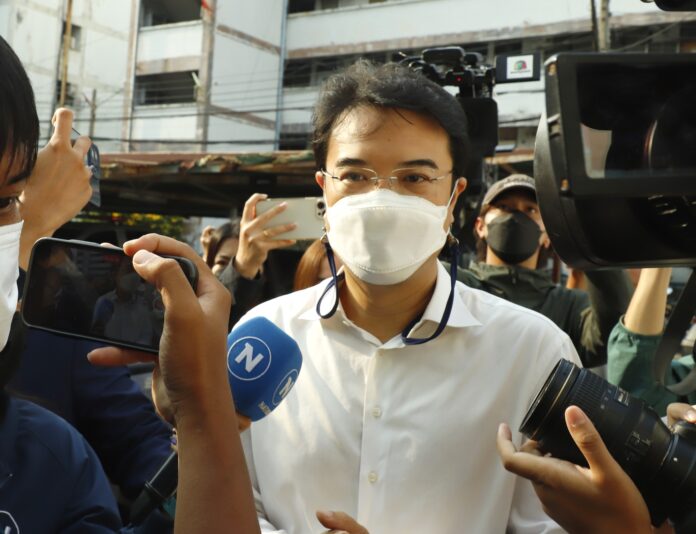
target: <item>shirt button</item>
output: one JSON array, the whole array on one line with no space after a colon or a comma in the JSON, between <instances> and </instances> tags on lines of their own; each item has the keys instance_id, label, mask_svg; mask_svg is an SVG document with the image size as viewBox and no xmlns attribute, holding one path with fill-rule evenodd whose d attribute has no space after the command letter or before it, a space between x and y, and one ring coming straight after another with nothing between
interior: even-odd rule
<instances>
[{"instance_id":1,"label":"shirt button","mask_svg":"<svg viewBox=\"0 0 696 534\"><path fill-rule=\"evenodd\" d=\"M377 406L372 409L372 416L375 418L380 418L382 414L382 411L380 407L378 406Z\"/></svg>"},{"instance_id":2,"label":"shirt button","mask_svg":"<svg viewBox=\"0 0 696 534\"><path fill-rule=\"evenodd\" d=\"M368 475L368 481L373 484L377 482L379 477L377 473L373 471L371 471Z\"/></svg>"}]
</instances>

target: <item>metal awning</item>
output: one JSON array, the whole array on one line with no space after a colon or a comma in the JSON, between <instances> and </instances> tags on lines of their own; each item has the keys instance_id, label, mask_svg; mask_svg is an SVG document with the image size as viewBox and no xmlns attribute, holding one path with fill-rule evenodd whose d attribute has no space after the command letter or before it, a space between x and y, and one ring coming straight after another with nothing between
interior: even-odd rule
<instances>
[{"instance_id":1,"label":"metal awning","mask_svg":"<svg viewBox=\"0 0 696 534\"><path fill-rule=\"evenodd\" d=\"M320 191L314 180L314 159L311 151L280 151L269 153L212 154L204 153L138 153L104 154L101 159L102 167L102 210L106 211L172 214L190 216L194 215L227 217L233 208L239 208L253 192L263 192L275 197L316 196Z\"/></svg>"},{"instance_id":2,"label":"metal awning","mask_svg":"<svg viewBox=\"0 0 696 534\"><path fill-rule=\"evenodd\" d=\"M266 153L211 154L207 153L123 153L102 155L102 178L101 187L103 211L153 213L190 216L207 216L226 217L234 209L240 210L245 200L256 191L275 197L318 196L320 191L314 180L315 162L311 151L278 151ZM529 164L533 159L533 149L516 149L487 158L487 163L508 169L517 164Z\"/></svg>"}]
</instances>

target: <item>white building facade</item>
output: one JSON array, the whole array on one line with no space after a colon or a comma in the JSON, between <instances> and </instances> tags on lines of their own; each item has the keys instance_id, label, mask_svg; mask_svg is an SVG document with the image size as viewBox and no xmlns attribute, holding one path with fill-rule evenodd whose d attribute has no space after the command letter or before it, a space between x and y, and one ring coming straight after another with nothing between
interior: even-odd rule
<instances>
[{"instance_id":1,"label":"white building facade","mask_svg":"<svg viewBox=\"0 0 696 534\"><path fill-rule=\"evenodd\" d=\"M322 81L332 72L362 56L386 62L398 51L413 53L429 47L456 45L481 53L491 64L497 54L541 51L544 57L564 50L591 50L593 42L589 3L572 0L529 0L525 2L498 0L73 0L73 35L68 64L68 103L77 111L77 129L86 134L91 128L103 151L184 151L233 152L307 147L312 104ZM23 60L34 85L44 136L57 99L63 31L68 0L0 0L0 32ZM660 12L654 5L635 0L612 0L610 5L613 48L634 51L690 51L696 48L696 30L692 23L682 23L683 14ZM543 82L500 85L496 90L501 122L501 139L525 143L543 107Z\"/></svg>"}]
</instances>

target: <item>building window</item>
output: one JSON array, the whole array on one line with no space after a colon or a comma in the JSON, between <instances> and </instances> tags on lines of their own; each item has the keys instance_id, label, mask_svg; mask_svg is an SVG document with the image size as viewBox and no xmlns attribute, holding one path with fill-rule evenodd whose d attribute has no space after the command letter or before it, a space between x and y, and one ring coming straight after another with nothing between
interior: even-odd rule
<instances>
[{"instance_id":1,"label":"building window","mask_svg":"<svg viewBox=\"0 0 696 534\"><path fill-rule=\"evenodd\" d=\"M282 132L280 136L279 145L279 150L305 150L311 148L311 138L310 134L297 132L298 133Z\"/></svg>"},{"instance_id":2,"label":"building window","mask_svg":"<svg viewBox=\"0 0 696 534\"><path fill-rule=\"evenodd\" d=\"M307 87L311 85L312 75L312 59L296 59L286 61L283 82L284 87Z\"/></svg>"},{"instance_id":3,"label":"building window","mask_svg":"<svg viewBox=\"0 0 696 534\"><path fill-rule=\"evenodd\" d=\"M136 105L157 105L191 103L195 102L197 98L197 88L195 80L197 79L197 71L183 72L136 76L135 83L135 97Z\"/></svg>"},{"instance_id":4,"label":"building window","mask_svg":"<svg viewBox=\"0 0 696 534\"><path fill-rule=\"evenodd\" d=\"M141 6L140 27L146 27L190 21L200 20L201 16L201 0L143 0Z\"/></svg>"},{"instance_id":5,"label":"building window","mask_svg":"<svg viewBox=\"0 0 696 534\"><path fill-rule=\"evenodd\" d=\"M588 52L594 50L594 39L593 34L589 32L577 33L553 36L545 42L544 47L545 57L547 58L557 53L563 52L582 51Z\"/></svg>"},{"instance_id":6,"label":"building window","mask_svg":"<svg viewBox=\"0 0 696 534\"><path fill-rule=\"evenodd\" d=\"M520 54L522 51L522 40L517 40L515 41L509 41L496 43L494 49L496 55L511 54Z\"/></svg>"},{"instance_id":7,"label":"building window","mask_svg":"<svg viewBox=\"0 0 696 534\"><path fill-rule=\"evenodd\" d=\"M316 10L316 0L290 0L288 4L288 14L304 12L310 12Z\"/></svg>"},{"instance_id":8,"label":"building window","mask_svg":"<svg viewBox=\"0 0 696 534\"><path fill-rule=\"evenodd\" d=\"M69 45L69 49L75 51L79 51L81 48L82 31L81 27L75 24L71 24L71 36ZM62 28L62 35L65 36L66 30L66 24L64 20Z\"/></svg>"}]
</instances>

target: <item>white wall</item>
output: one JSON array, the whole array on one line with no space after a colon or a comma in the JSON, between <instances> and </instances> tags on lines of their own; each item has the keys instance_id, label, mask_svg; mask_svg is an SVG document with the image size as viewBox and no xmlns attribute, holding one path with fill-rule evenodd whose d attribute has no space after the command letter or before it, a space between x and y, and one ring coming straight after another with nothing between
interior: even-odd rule
<instances>
[{"instance_id":1,"label":"white wall","mask_svg":"<svg viewBox=\"0 0 696 534\"><path fill-rule=\"evenodd\" d=\"M97 123L96 136L111 137L120 137L123 112L123 92L127 83L128 51L131 3L123 0L75 0L73 8L73 23L81 27L80 50L69 52L68 80L77 90L78 100L75 106L76 118L75 127L82 133L88 133L90 109L82 95L91 98L93 88L97 90L97 103L104 102L97 110L97 117L109 117L104 123ZM60 0L33 0L29 2L14 0L0 10L0 29L25 65L35 91L37 107L42 126L42 142L46 139L49 130L48 125L53 112L62 38L61 34L64 2ZM118 143L100 142L100 148L104 151L118 147Z\"/></svg>"},{"instance_id":2,"label":"white wall","mask_svg":"<svg viewBox=\"0 0 696 534\"><path fill-rule=\"evenodd\" d=\"M137 62L178 58L181 57L200 56L202 52L203 40L203 22L199 20L166 25L154 26L140 29L137 56Z\"/></svg>"},{"instance_id":3,"label":"white wall","mask_svg":"<svg viewBox=\"0 0 696 534\"><path fill-rule=\"evenodd\" d=\"M132 138L138 140L143 139L196 140L197 110L196 104L186 105L144 106L135 108L135 118L132 125ZM171 145L171 151L177 151L176 145Z\"/></svg>"},{"instance_id":4,"label":"white wall","mask_svg":"<svg viewBox=\"0 0 696 534\"><path fill-rule=\"evenodd\" d=\"M246 44L222 35L218 32L215 38L213 61L211 95L211 104L237 110L275 108L276 93L278 81L278 56L268 52L251 47Z\"/></svg>"},{"instance_id":5,"label":"white wall","mask_svg":"<svg viewBox=\"0 0 696 534\"><path fill-rule=\"evenodd\" d=\"M507 28L528 28L538 25L540 33L546 32L546 26L573 20L589 20L589 2L576 0L527 0L523 2L507 0L422 0L402 2L390 2L330 10L294 14L289 17L288 32L288 49L292 50L334 45L346 45L384 40L426 37L436 35L471 33L484 33L490 31L503 31ZM654 13L660 11L652 4L646 4L638 0L612 0L611 11L614 16L629 13Z\"/></svg>"},{"instance_id":6,"label":"white wall","mask_svg":"<svg viewBox=\"0 0 696 534\"><path fill-rule=\"evenodd\" d=\"M256 145L229 146L229 150L269 150L273 148L274 126L270 122L276 121L277 93L279 82L279 50L281 42L282 0L265 0L261 3L242 0L221 0L218 5L212 70L211 105L234 111L250 112L256 117L267 121L267 126L249 124L227 118L210 117L209 139L253 139L268 140L269 142ZM216 150L220 147L210 147Z\"/></svg>"},{"instance_id":7,"label":"white wall","mask_svg":"<svg viewBox=\"0 0 696 534\"><path fill-rule=\"evenodd\" d=\"M311 109L315 104L319 91L316 86L311 88L289 88L284 90L283 101L283 107L288 109L283 111L282 120L283 124L305 124L309 125L311 121ZM311 108L309 109L293 109L295 108Z\"/></svg>"},{"instance_id":8,"label":"white wall","mask_svg":"<svg viewBox=\"0 0 696 534\"><path fill-rule=\"evenodd\" d=\"M244 141L243 143L219 144L210 144L207 151L214 152L262 152L272 150L273 146L274 130L259 127L233 119L216 116L212 116L209 120L208 140L213 141L225 141L229 140ZM251 143L248 141L259 141Z\"/></svg>"},{"instance_id":9,"label":"white wall","mask_svg":"<svg viewBox=\"0 0 696 534\"><path fill-rule=\"evenodd\" d=\"M218 0L216 23L226 25L238 30L252 35L257 38L279 46L280 40L282 0Z\"/></svg>"}]
</instances>

